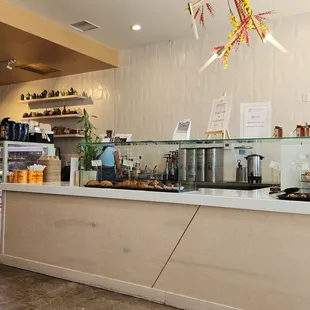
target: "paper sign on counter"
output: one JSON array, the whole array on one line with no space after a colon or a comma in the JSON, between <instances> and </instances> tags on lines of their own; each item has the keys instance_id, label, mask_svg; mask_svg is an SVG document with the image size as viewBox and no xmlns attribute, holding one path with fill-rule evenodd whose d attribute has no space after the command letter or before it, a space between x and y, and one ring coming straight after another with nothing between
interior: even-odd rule
<instances>
[{"instance_id":1,"label":"paper sign on counter","mask_svg":"<svg viewBox=\"0 0 310 310\"><path fill-rule=\"evenodd\" d=\"M177 123L175 130L173 134L173 140L189 140L190 138L191 124L191 120L189 119L184 119L186 120L182 120Z\"/></svg>"},{"instance_id":2,"label":"paper sign on counter","mask_svg":"<svg viewBox=\"0 0 310 310\"><path fill-rule=\"evenodd\" d=\"M102 166L102 161L100 160L92 160L91 162L93 167L98 167Z\"/></svg>"},{"instance_id":3,"label":"paper sign on counter","mask_svg":"<svg viewBox=\"0 0 310 310\"><path fill-rule=\"evenodd\" d=\"M241 109L240 136L243 138L266 138L272 136L271 113L271 102L258 102L256 103L241 103Z\"/></svg>"}]
</instances>

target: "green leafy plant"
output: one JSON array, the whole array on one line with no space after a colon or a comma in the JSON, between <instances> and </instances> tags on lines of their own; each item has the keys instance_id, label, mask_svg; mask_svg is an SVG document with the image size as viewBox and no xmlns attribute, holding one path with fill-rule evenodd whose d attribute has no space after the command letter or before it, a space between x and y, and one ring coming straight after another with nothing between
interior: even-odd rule
<instances>
[{"instance_id":1,"label":"green leafy plant","mask_svg":"<svg viewBox=\"0 0 310 310\"><path fill-rule=\"evenodd\" d=\"M78 145L78 151L80 156L79 159L79 163L80 169L88 171L92 170L92 161L97 159L101 156L103 152L103 148L100 144L100 138L96 135L95 131L96 129L91 122L90 118L98 118L95 116L90 116L84 108L83 114L78 122L82 125L84 132L84 143Z\"/></svg>"}]
</instances>

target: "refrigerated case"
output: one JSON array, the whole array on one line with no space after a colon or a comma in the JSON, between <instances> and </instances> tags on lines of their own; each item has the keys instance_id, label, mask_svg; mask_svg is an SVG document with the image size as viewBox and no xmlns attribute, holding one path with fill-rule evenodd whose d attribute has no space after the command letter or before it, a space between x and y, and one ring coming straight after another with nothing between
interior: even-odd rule
<instances>
[{"instance_id":1,"label":"refrigerated case","mask_svg":"<svg viewBox=\"0 0 310 310\"><path fill-rule=\"evenodd\" d=\"M42 155L54 155L54 145L49 144L45 144L24 142L4 141L0 141L0 209L2 204L2 192L1 187L2 183L7 182L7 173L14 170L22 170L27 169L28 166L32 165L37 162L38 158Z\"/></svg>"}]
</instances>

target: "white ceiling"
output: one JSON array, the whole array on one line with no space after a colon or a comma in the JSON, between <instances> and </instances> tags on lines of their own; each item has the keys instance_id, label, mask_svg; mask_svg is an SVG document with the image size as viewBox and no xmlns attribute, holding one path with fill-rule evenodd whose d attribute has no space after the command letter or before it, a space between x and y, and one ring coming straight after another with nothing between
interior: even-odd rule
<instances>
[{"instance_id":1,"label":"white ceiling","mask_svg":"<svg viewBox=\"0 0 310 310\"><path fill-rule=\"evenodd\" d=\"M192 35L189 16L182 11L187 6L188 0L6 0L43 17L54 21L68 27L69 24L83 20L87 20L101 27L101 29L90 31L86 35L105 45L120 49L132 48L132 47L161 42L186 37ZM255 12L272 10L276 10L275 18L280 18L308 12L310 12L310 0L251 0ZM215 19L206 14L207 19L206 24L209 31L213 31L218 27L226 26L228 24L227 5L227 0L211 0L216 13ZM139 32L133 32L129 26L133 24L142 24L143 30Z\"/></svg>"}]
</instances>

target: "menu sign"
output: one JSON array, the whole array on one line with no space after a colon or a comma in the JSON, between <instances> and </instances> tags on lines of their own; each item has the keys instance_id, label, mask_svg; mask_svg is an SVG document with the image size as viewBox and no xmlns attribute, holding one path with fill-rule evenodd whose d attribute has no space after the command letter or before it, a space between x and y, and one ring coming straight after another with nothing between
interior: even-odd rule
<instances>
[{"instance_id":1,"label":"menu sign","mask_svg":"<svg viewBox=\"0 0 310 310\"><path fill-rule=\"evenodd\" d=\"M258 102L256 103L242 103L241 106L241 123L240 121L241 126L240 131L241 137L246 138L257 138L272 137L271 110L271 102Z\"/></svg>"},{"instance_id":2,"label":"menu sign","mask_svg":"<svg viewBox=\"0 0 310 310\"><path fill-rule=\"evenodd\" d=\"M189 140L190 138L191 125L191 121L190 119L186 119L178 122L173 135L173 140Z\"/></svg>"},{"instance_id":3,"label":"menu sign","mask_svg":"<svg viewBox=\"0 0 310 310\"><path fill-rule=\"evenodd\" d=\"M212 108L208 126L207 132L211 132L222 131L228 130L229 118L230 118L232 102L232 96L223 96L225 97L218 98L213 100Z\"/></svg>"}]
</instances>

